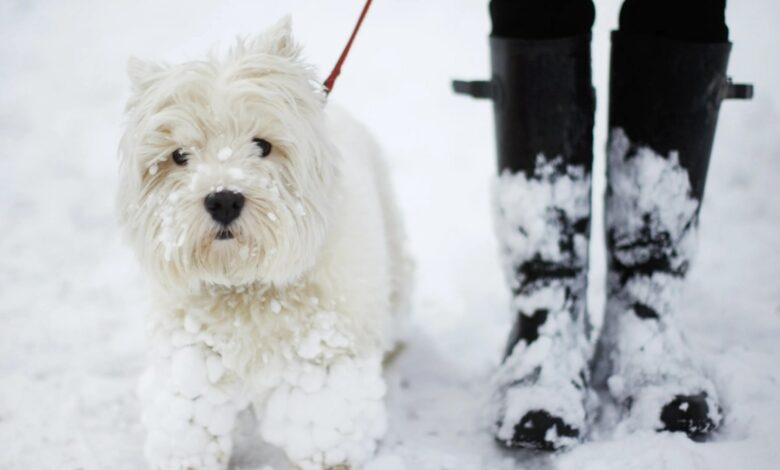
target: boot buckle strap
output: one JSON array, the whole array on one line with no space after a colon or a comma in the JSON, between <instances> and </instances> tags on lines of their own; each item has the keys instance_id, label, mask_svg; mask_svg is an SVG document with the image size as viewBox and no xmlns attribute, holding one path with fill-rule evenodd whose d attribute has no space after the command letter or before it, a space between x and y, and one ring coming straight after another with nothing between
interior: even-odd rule
<instances>
[{"instance_id":1,"label":"boot buckle strap","mask_svg":"<svg viewBox=\"0 0 780 470\"><path fill-rule=\"evenodd\" d=\"M452 82L452 86L455 93L460 94L468 95L474 98L479 98L481 99L493 97L493 82L482 80L475 81L453 80Z\"/></svg>"},{"instance_id":2,"label":"boot buckle strap","mask_svg":"<svg viewBox=\"0 0 780 470\"><path fill-rule=\"evenodd\" d=\"M752 84L742 83L733 83L732 79L728 77L724 86L724 99L734 99L749 100L753 98L754 94L754 88Z\"/></svg>"}]
</instances>

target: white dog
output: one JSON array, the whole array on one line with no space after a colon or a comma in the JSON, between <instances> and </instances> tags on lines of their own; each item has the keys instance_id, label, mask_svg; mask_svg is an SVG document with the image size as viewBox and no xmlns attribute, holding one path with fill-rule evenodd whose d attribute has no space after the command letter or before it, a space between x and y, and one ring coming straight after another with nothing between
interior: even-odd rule
<instances>
[{"instance_id":1,"label":"white dog","mask_svg":"<svg viewBox=\"0 0 780 470\"><path fill-rule=\"evenodd\" d=\"M404 251L402 227L376 145L355 121L325 105L325 95L311 68L300 61L287 18L253 41L241 40L228 56L164 67L131 59L128 70L134 89L128 104L128 126L121 143L121 174L118 200L121 223L151 280L154 310L147 320L152 362L139 383L144 423L148 431L145 454L154 469L225 469L231 456L231 433L237 412L253 403L263 439L282 448L295 466L305 469L360 467L372 455L386 427L382 357L394 344L394 324L408 297L410 265Z\"/></svg>"}]
</instances>

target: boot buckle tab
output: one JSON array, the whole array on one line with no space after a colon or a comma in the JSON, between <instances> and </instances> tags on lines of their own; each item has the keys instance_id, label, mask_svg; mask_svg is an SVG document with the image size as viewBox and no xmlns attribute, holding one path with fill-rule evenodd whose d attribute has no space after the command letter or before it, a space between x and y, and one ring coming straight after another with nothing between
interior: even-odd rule
<instances>
[{"instance_id":1,"label":"boot buckle tab","mask_svg":"<svg viewBox=\"0 0 780 470\"><path fill-rule=\"evenodd\" d=\"M452 80L452 86L455 93L468 95L474 98L493 98L493 85L491 81L476 81Z\"/></svg>"},{"instance_id":2,"label":"boot buckle tab","mask_svg":"<svg viewBox=\"0 0 780 470\"><path fill-rule=\"evenodd\" d=\"M753 98L754 92L754 88L752 84L740 83L733 83L732 78L728 77L725 86L725 94L724 99L736 99L749 100Z\"/></svg>"}]
</instances>

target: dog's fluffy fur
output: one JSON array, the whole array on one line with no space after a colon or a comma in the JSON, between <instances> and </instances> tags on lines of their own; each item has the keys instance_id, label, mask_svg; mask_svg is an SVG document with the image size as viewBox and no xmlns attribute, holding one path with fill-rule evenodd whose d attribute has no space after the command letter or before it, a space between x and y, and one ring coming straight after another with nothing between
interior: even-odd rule
<instances>
[{"instance_id":1,"label":"dog's fluffy fur","mask_svg":"<svg viewBox=\"0 0 780 470\"><path fill-rule=\"evenodd\" d=\"M231 455L231 433L236 413L252 402L264 439L282 448L294 464L301 468L358 467L369 458L385 429L381 359L394 342L394 324L408 297L410 265L404 252L401 225L377 146L357 123L325 102L325 97L312 69L299 60L300 50L291 37L288 17L256 39L240 41L226 56L165 67L132 59L128 68L133 90L127 109L128 125L120 146L121 161L118 206L121 224L151 281L154 310L147 321L152 359L139 387L148 435L145 452L153 469L225 469ZM204 207L205 196L222 189L242 193L246 199L242 213L229 227L234 239L218 239L219 226ZM273 145L270 155L262 158L253 138L263 138ZM171 158L177 148L188 155L186 165L177 165Z\"/></svg>"}]
</instances>

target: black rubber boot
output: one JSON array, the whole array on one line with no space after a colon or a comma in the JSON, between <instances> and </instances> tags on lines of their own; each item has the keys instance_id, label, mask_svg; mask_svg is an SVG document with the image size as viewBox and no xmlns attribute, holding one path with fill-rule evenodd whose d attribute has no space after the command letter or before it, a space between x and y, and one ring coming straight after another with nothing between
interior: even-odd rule
<instances>
[{"instance_id":1,"label":"black rubber boot","mask_svg":"<svg viewBox=\"0 0 780 470\"><path fill-rule=\"evenodd\" d=\"M490 82L454 82L455 91L478 97L493 98L499 174L495 187L496 224L506 275L513 294L512 306L516 319L495 384L496 439L505 446L550 450L562 448L577 442L585 433L589 378L588 357L589 326L586 311L587 261L590 224L590 188L592 157L592 132L595 102L591 79L589 34L570 38L538 40L491 38L492 78Z\"/></svg>"},{"instance_id":2,"label":"black rubber boot","mask_svg":"<svg viewBox=\"0 0 780 470\"><path fill-rule=\"evenodd\" d=\"M692 356L677 322L680 293L693 258L700 208L720 105L725 98L749 98L753 89L747 85L732 85L726 74L730 43L687 42L615 31L613 35L609 114L610 136L607 167L606 218L608 261L607 312L596 355L594 381L608 390L625 412L624 424L629 430L650 429L684 432L697 439L717 428L723 418L715 387Z\"/></svg>"}]
</instances>

